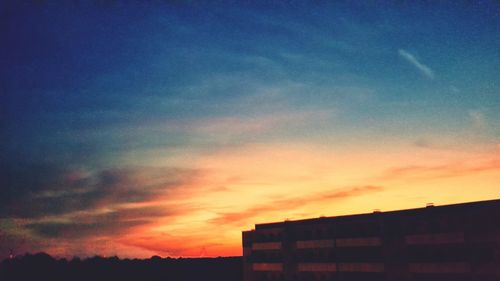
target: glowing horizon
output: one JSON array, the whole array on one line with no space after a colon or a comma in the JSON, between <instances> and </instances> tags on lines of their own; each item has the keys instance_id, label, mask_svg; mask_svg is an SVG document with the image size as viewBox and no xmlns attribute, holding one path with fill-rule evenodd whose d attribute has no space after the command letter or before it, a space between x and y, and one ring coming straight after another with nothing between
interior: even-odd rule
<instances>
[{"instance_id":1,"label":"glowing horizon","mask_svg":"<svg viewBox=\"0 0 500 281\"><path fill-rule=\"evenodd\" d=\"M499 20L500 5L493 3L463 3L359 4L345 2L316 4L221 3L212 5L196 2L181 4L140 4L30 5L4 4L7 26L0 32L7 41L2 57L0 111L2 140L0 164L0 260L13 248L17 254L42 251L60 257L89 256L149 257L155 255L176 257L223 256L241 255L241 233L259 223L310 218L423 207L427 202L442 205L500 198L500 87Z\"/></svg>"}]
</instances>

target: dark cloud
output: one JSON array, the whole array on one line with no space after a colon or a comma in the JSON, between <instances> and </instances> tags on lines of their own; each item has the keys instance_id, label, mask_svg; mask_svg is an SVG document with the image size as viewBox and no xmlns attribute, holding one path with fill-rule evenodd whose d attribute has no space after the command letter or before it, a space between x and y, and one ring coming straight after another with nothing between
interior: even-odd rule
<instances>
[{"instance_id":1,"label":"dark cloud","mask_svg":"<svg viewBox=\"0 0 500 281\"><path fill-rule=\"evenodd\" d=\"M166 194L175 189L185 187L197 176L198 171L194 170L173 168L160 168L140 167L113 169L109 169L93 172L65 169L57 166L45 165L32 165L20 167L10 167L2 170L0 176L1 187L0 192L0 217L27 218L37 218L49 215L58 215L76 211L89 210L101 207L107 207L122 203L140 202L147 201Z\"/></svg>"},{"instance_id":2,"label":"dark cloud","mask_svg":"<svg viewBox=\"0 0 500 281\"><path fill-rule=\"evenodd\" d=\"M154 222L155 218L173 215L177 213L177 209L166 206L147 206L149 207L131 208L122 208L109 212L101 214L84 214L73 217L73 222L62 222L54 221L36 222L26 225L26 228L30 230L36 235L45 238L62 238L67 239L82 238L96 236L116 235L127 231L131 228Z\"/></svg>"},{"instance_id":3,"label":"dark cloud","mask_svg":"<svg viewBox=\"0 0 500 281\"><path fill-rule=\"evenodd\" d=\"M2 162L0 173L0 182L2 187L0 190L0 202L3 207L6 203L13 202L30 194L38 192L49 188L52 186L57 186L61 180L61 175L63 174L63 170L58 167L53 165L29 164L25 164L23 165L15 163L9 164Z\"/></svg>"},{"instance_id":4,"label":"dark cloud","mask_svg":"<svg viewBox=\"0 0 500 281\"><path fill-rule=\"evenodd\" d=\"M142 225L148 222L145 220L137 220L133 221L97 221L93 223L60 223L56 222L36 223L27 225L28 229L32 230L35 234L45 238L64 238L69 239L90 237L94 236L114 234L114 235L119 234L126 230L130 229L132 227Z\"/></svg>"},{"instance_id":5,"label":"dark cloud","mask_svg":"<svg viewBox=\"0 0 500 281\"><path fill-rule=\"evenodd\" d=\"M114 211L113 218L120 220L125 220L150 219L154 219L160 217L164 217L173 215L177 214L180 210L184 210L184 208L178 206L172 205L165 206L163 205L157 205L159 206L154 206L135 208L122 208Z\"/></svg>"},{"instance_id":6,"label":"dark cloud","mask_svg":"<svg viewBox=\"0 0 500 281\"><path fill-rule=\"evenodd\" d=\"M8 256L11 252L15 255L22 254L32 249L34 245L27 239L22 235L17 234L8 232L6 229L1 229L6 226L0 220L0 260Z\"/></svg>"},{"instance_id":7,"label":"dark cloud","mask_svg":"<svg viewBox=\"0 0 500 281\"><path fill-rule=\"evenodd\" d=\"M425 148L429 148L434 147L433 143L425 139L418 139L413 142L413 146L414 145L418 147Z\"/></svg>"}]
</instances>

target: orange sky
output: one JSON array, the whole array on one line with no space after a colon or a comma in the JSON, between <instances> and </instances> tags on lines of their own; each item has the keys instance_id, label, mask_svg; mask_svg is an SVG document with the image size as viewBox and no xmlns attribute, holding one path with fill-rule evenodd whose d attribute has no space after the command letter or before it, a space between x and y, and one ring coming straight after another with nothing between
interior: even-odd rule
<instances>
[{"instance_id":1,"label":"orange sky","mask_svg":"<svg viewBox=\"0 0 500 281\"><path fill-rule=\"evenodd\" d=\"M84 243L92 247L97 243L104 253L146 257L156 254L163 256L221 256L241 254L241 231L252 229L255 223L259 223L368 212L375 209L388 210L421 207L430 202L438 205L490 199L500 197L498 186L500 175L500 147L482 151L469 151L432 148L394 146L383 151L336 149L323 145L293 144L252 145L226 150L192 159L191 165L201 172L182 187L159 194L147 202L119 204L111 208L124 208L131 213L135 208L151 206L165 208L168 212L147 224L129 228L118 236L108 237L89 237ZM135 179L142 187L157 179L146 172ZM111 206L104 204L102 208L94 211L106 213ZM74 219L79 214L67 214L67 218ZM99 240L108 240L107 244L99 245ZM71 252L65 245L61 251ZM55 248L49 251L59 251Z\"/></svg>"},{"instance_id":2,"label":"orange sky","mask_svg":"<svg viewBox=\"0 0 500 281\"><path fill-rule=\"evenodd\" d=\"M380 150L347 144L341 147L332 147L319 143L283 143L252 144L205 153L190 157L166 158L160 153L154 158L148 151L143 153L150 163L158 165L127 170L126 189L121 188L95 204L94 208L39 218L35 220L9 220L9 224L17 224L9 232L24 237L23 247L33 244L35 248L60 256L87 255L90 251L103 255L118 255L122 257L177 256L218 256L241 255L241 231L251 229L258 223L369 212L379 208L383 211L419 207L431 202L438 205L499 198L500 162L500 146L493 146L480 149L458 147L454 149L398 144ZM26 231L26 227L34 223L52 222L91 224L103 217L110 221L109 232L103 225L94 231L85 227L82 236L70 227L58 233L58 237L49 239ZM117 197L130 195L131 191L128 186L150 187L159 184L159 192L136 202L116 202ZM185 176L178 172L164 175L163 161L175 161L178 167L188 167L195 172ZM92 171L80 171L67 174L73 181L92 173ZM141 162L137 154L130 162ZM176 186L169 186L173 176ZM106 218L111 214L120 214Z\"/></svg>"},{"instance_id":3,"label":"orange sky","mask_svg":"<svg viewBox=\"0 0 500 281\"><path fill-rule=\"evenodd\" d=\"M196 256L204 246L208 255L241 255L240 231L253 228L255 223L300 219L313 217L370 212L374 209L388 210L421 207L430 201L438 205L496 198L500 197L498 186L500 175L500 152L498 147L479 152L472 152L422 148L395 147L382 152L337 150L322 146L313 146L305 144L284 145L252 145L207 156L196 160L196 166L205 172L187 189L182 190L175 201L190 206L191 210L159 222L144 231L153 239L149 242L140 240L139 245L156 249L161 245L167 249L177 244L177 239L185 239L186 250L182 253ZM167 239L162 238L161 232L176 233L174 237ZM163 199L167 205L171 197Z\"/></svg>"}]
</instances>

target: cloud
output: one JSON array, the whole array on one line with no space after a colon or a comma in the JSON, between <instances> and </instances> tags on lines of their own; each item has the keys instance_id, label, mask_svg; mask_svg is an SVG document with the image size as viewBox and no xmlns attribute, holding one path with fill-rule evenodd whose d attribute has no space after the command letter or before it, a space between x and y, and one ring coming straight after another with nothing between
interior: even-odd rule
<instances>
[{"instance_id":1,"label":"cloud","mask_svg":"<svg viewBox=\"0 0 500 281\"><path fill-rule=\"evenodd\" d=\"M243 212L223 213L219 214L219 216L211 220L211 223L219 225L222 224L240 224L241 222L250 220L255 217L267 213L286 210L292 210L298 206L302 206L310 204L316 204L327 201L332 202L346 198L360 196L369 193L382 191L384 188L379 186L369 185L364 186L359 186L327 192L313 193L312 195L304 197L305 196L275 200L265 204L261 204L242 211Z\"/></svg>"},{"instance_id":2,"label":"cloud","mask_svg":"<svg viewBox=\"0 0 500 281\"><path fill-rule=\"evenodd\" d=\"M469 110L468 112L468 116L470 119L475 130L484 130L487 126L487 124L485 116L483 112L479 110Z\"/></svg>"},{"instance_id":3,"label":"cloud","mask_svg":"<svg viewBox=\"0 0 500 281\"><path fill-rule=\"evenodd\" d=\"M462 91L460 89L453 85L451 86L450 87L451 92L456 93L454 94L459 93Z\"/></svg>"},{"instance_id":4,"label":"cloud","mask_svg":"<svg viewBox=\"0 0 500 281\"><path fill-rule=\"evenodd\" d=\"M157 232L144 232L139 235L130 235L119 241L121 243L167 255L198 256L203 248L209 248L219 253L226 253L234 255L235 250L239 251L241 246L238 238L233 240L234 236L238 237L237 233L246 227L264 218L268 219L276 214L283 215L283 218L290 215L299 216L312 216L315 214L307 213L301 213L296 209L306 206L316 207L320 205L334 204L344 199L360 196L377 192L384 190L384 187L369 185L364 186L357 186L346 188L342 188L324 192L312 192L310 196L297 196L286 198L271 200L265 203L260 201L245 209L245 207L234 209L230 212L218 212L216 216L204 217L201 223L202 229L195 227L200 221L193 222L194 225L189 227L189 231L177 228L172 228L176 231ZM219 235L215 236L208 235L206 231L210 231L216 228ZM214 211L213 207L209 212Z\"/></svg>"},{"instance_id":5,"label":"cloud","mask_svg":"<svg viewBox=\"0 0 500 281\"><path fill-rule=\"evenodd\" d=\"M70 215L68 221L62 221L58 216L54 219L39 219L27 224L23 226L38 237L47 238L70 239L89 238L107 236L116 236L135 232L135 228L154 225L161 219L170 218L185 214L194 209L187 205L173 204L158 204L160 203L149 206L139 207L120 207L111 211L99 212L86 211Z\"/></svg>"},{"instance_id":6,"label":"cloud","mask_svg":"<svg viewBox=\"0 0 500 281\"><path fill-rule=\"evenodd\" d=\"M0 181L5 188L0 189L0 230L10 233L6 239L1 232L2 240L17 250L33 251L37 250L71 256L77 253L84 255L96 253L113 253L113 247L124 249L129 247L128 253L140 253L144 254L144 250L120 244L119 237L127 237L134 234L146 232L155 226L174 222L177 218L198 210L199 207L182 200L198 192L196 182L201 176L201 170L172 167L151 167L139 166L94 170L67 168L57 165L23 165L5 166L0 172ZM96 239L102 239L102 248L86 247ZM0 254L8 252L8 248L0 247Z\"/></svg>"},{"instance_id":7,"label":"cloud","mask_svg":"<svg viewBox=\"0 0 500 281\"><path fill-rule=\"evenodd\" d=\"M434 72L432 69L418 61L416 57L410 53L402 49L399 49L398 54L405 60L411 64L415 67L425 76L430 79L434 79Z\"/></svg>"},{"instance_id":8,"label":"cloud","mask_svg":"<svg viewBox=\"0 0 500 281\"><path fill-rule=\"evenodd\" d=\"M296 112L275 112L249 116L229 116L210 118L188 122L179 123L178 128L188 131L194 132L206 136L230 137L263 135L274 132L281 129L287 129L325 122L334 115L334 110L330 109L328 110L307 110Z\"/></svg>"},{"instance_id":9,"label":"cloud","mask_svg":"<svg viewBox=\"0 0 500 281\"><path fill-rule=\"evenodd\" d=\"M415 146L423 148L430 148L434 147L434 145L433 143L426 139L418 139L413 142L413 143Z\"/></svg>"},{"instance_id":10,"label":"cloud","mask_svg":"<svg viewBox=\"0 0 500 281\"><path fill-rule=\"evenodd\" d=\"M432 139L422 138L418 138L420 139L415 139L411 144L415 146L416 147L425 149L444 150L450 149L447 146L438 140Z\"/></svg>"},{"instance_id":11,"label":"cloud","mask_svg":"<svg viewBox=\"0 0 500 281\"><path fill-rule=\"evenodd\" d=\"M64 238L69 239L99 236L112 234L117 235L124 232L132 227L141 225L147 223L147 220L124 221L110 220L104 220L102 221L98 221L91 223L79 223L73 222L69 223L53 222L45 222L28 224L26 227L32 230L35 234L44 238Z\"/></svg>"},{"instance_id":12,"label":"cloud","mask_svg":"<svg viewBox=\"0 0 500 281\"><path fill-rule=\"evenodd\" d=\"M92 172L85 172L66 169L52 165L32 165L1 170L0 179L6 188L0 189L0 217L23 218L34 219L52 215L62 215L78 211L93 210L101 208L114 208L118 205L128 203L147 202L167 195L177 189L188 186L198 175L199 171L193 170L168 167L137 167L106 169Z\"/></svg>"},{"instance_id":13,"label":"cloud","mask_svg":"<svg viewBox=\"0 0 500 281\"><path fill-rule=\"evenodd\" d=\"M154 223L156 219L178 215L183 209L173 205L158 204L152 206L125 208L117 208L109 212L99 213L84 212L71 216L71 221L45 220L29 223L25 227L30 230L36 235L43 238L60 238L69 239L111 235L114 236L129 232L132 228L146 225Z\"/></svg>"},{"instance_id":14,"label":"cloud","mask_svg":"<svg viewBox=\"0 0 500 281\"><path fill-rule=\"evenodd\" d=\"M137 236L119 238L120 244L139 248L157 253L164 256L170 256L174 257L178 256L189 257L199 257L205 253L212 247L216 247L220 250L223 250L223 245L218 242L210 242L209 238L205 236L187 235L173 235L165 233L148 233Z\"/></svg>"},{"instance_id":15,"label":"cloud","mask_svg":"<svg viewBox=\"0 0 500 281\"><path fill-rule=\"evenodd\" d=\"M458 177L490 171L500 171L500 159L493 159L479 163L471 164L465 162L461 162L438 165L431 166L419 165L410 165L398 167L390 169L383 173L380 179L387 180L397 180L401 179L408 180L421 180L436 179Z\"/></svg>"}]
</instances>

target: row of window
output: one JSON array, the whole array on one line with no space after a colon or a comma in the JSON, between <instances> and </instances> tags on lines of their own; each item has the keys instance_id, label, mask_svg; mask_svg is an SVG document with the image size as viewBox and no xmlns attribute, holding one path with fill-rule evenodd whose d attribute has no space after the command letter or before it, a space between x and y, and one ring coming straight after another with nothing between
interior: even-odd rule
<instances>
[{"instance_id":1,"label":"row of window","mask_svg":"<svg viewBox=\"0 0 500 281\"><path fill-rule=\"evenodd\" d=\"M362 275L349 273L341 276L334 274L329 274L325 273L321 274L304 273L293 275L291 281L363 281L381 281L386 280L385 275L377 274L364 274ZM471 281L470 276L463 274L411 274L410 277L412 281ZM256 277L256 281L286 281L286 280L283 274L261 274ZM482 276L480 281L498 281L498 277L494 277Z\"/></svg>"},{"instance_id":2,"label":"row of window","mask_svg":"<svg viewBox=\"0 0 500 281\"><path fill-rule=\"evenodd\" d=\"M461 245L443 245L438 247L434 245L430 245L408 246L402 255L406 260L411 262L414 261L460 261L465 260L473 262L483 262L494 261L500 259L500 256L497 256L497 251L494 245L484 244L479 244L472 247L468 245L463 244Z\"/></svg>"},{"instance_id":3,"label":"row of window","mask_svg":"<svg viewBox=\"0 0 500 281\"><path fill-rule=\"evenodd\" d=\"M382 248L366 248L344 249L333 249L308 249L296 251L290 254L291 261L302 262L314 262L337 261L358 261L362 262L367 261L377 261L382 259ZM247 260L253 262L274 262L283 261L283 253L280 251L256 251L246 258Z\"/></svg>"},{"instance_id":4,"label":"row of window","mask_svg":"<svg viewBox=\"0 0 500 281\"><path fill-rule=\"evenodd\" d=\"M426 261L460 261L465 260L473 262L483 262L494 261L500 259L500 254L494 244L485 243L472 246L464 244L426 245L412 245L398 249L398 260L411 262ZM365 262L383 260L387 250L381 247L356 247L354 248L328 248L306 249L297 249L289 254L291 261L302 262L346 261L356 261ZM270 250L265 251L253 251L246 259L251 262L274 262L283 261L284 255L282 251ZM391 255L395 254L392 251Z\"/></svg>"},{"instance_id":5,"label":"row of window","mask_svg":"<svg viewBox=\"0 0 500 281\"><path fill-rule=\"evenodd\" d=\"M378 227L368 226L363 227L349 228L335 228L331 227L327 228L318 228L314 229L306 228L290 231L286 233L286 240L292 241L297 240L326 239L336 237L357 237L370 235L377 236L381 234ZM283 233L261 233L257 232L254 238L254 242L266 242L281 241L285 240Z\"/></svg>"},{"instance_id":6,"label":"row of window","mask_svg":"<svg viewBox=\"0 0 500 281\"><path fill-rule=\"evenodd\" d=\"M385 274L381 273L357 273L347 272L343 273L313 272L301 272L290 275L290 281L351 281L380 281L385 280ZM256 281L286 281L285 277L283 273L267 272L260 272L256 274Z\"/></svg>"},{"instance_id":7,"label":"row of window","mask_svg":"<svg viewBox=\"0 0 500 281\"><path fill-rule=\"evenodd\" d=\"M469 218L465 224L463 218L458 216L451 217L447 216L435 217L433 216L417 216L409 217L405 220L386 221L386 222L374 220L349 222L338 222L300 226L295 226L286 230L286 236L283 229L277 229L273 231L261 231L257 230L254 235L254 242L267 242L288 240L291 241L298 240L325 239L337 237L387 236L396 235L396 236L405 235L433 233L462 232L481 232L500 231L500 218L486 222L484 217L479 220Z\"/></svg>"}]
</instances>

